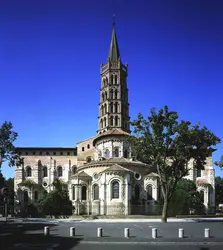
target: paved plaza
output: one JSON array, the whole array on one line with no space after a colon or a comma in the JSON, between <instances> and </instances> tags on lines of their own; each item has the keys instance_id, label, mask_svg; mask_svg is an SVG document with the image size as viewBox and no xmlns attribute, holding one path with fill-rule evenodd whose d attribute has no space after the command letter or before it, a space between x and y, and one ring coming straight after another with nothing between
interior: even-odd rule
<instances>
[{"instance_id":1,"label":"paved plaza","mask_svg":"<svg viewBox=\"0 0 223 250\"><path fill-rule=\"evenodd\" d=\"M21 249L57 250L61 249L65 250L98 249L111 249L115 247L117 249L149 249L153 250L169 249L212 250L223 249L223 222L221 219L215 220L197 219L192 221L188 219L180 220L174 220L166 224L159 223L153 220L134 220L131 221L127 220L97 220L73 220L39 219L20 219L12 220L5 222L1 220L0 243L0 249ZM43 233L45 225L49 227L50 235L46 237ZM129 228L130 234L128 239L124 237L124 228ZM210 228L210 238L204 238L204 230ZM179 228L184 229L184 237L180 239L178 234ZM103 232L103 237L97 237L97 232L98 228L102 228ZM157 238L152 238L152 229L157 228ZM75 227L75 236L70 237L70 228Z\"/></svg>"}]
</instances>

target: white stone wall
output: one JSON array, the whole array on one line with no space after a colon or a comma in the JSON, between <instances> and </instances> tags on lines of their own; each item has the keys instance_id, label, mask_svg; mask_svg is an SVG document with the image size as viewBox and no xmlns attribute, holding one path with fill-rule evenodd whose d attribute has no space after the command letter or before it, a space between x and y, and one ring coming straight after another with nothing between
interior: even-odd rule
<instances>
[{"instance_id":1,"label":"white stone wall","mask_svg":"<svg viewBox=\"0 0 223 250\"><path fill-rule=\"evenodd\" d=\"M119 157L123 157L125 156L124 153L126 149L128 153L127 155L129 159L130 154L129 153L129 148L128 144L124 141L124 137L106 136L106 138L99 140L97 142L95 146L96 148L96 160L98 160L100 155L101 155L101 157L107 158L111 158L115 156L115 149L118 148L119 150ZM110 150L109 151L109 157L107 157L108 155L106 155L106 150Z\"/></svg>"},{"instance_id":2,"label":"white stone wall","mask_svg":"<svg viewBox=\"0 0 223 250\"><path fill-rule=\"evenodd\" d=\"M43 186L47 191L51 190L50 184L52 184L56 178L58 178L65 182L68 182L72 172L73 167L77 166L77 156L71 155L67 155L67 152L63 152L63 155L56 154L58 155L32 155L32 152L29 152L29 155L21 155L24 159L24 165L17 167L15 171L16 173L16 177L14 181L14 189L16 193L19 187L18 184L26 180L31 180L38 184ZM26 171L27 167L31 167L31 176L29 177L26 176ZM47 177L43 177L43 168L47 166ZM62 167L62 175L60 178L58 175L58 167ZM32 200L31 194L29 191L29 196Z\"/></svg>"}]
</instances>

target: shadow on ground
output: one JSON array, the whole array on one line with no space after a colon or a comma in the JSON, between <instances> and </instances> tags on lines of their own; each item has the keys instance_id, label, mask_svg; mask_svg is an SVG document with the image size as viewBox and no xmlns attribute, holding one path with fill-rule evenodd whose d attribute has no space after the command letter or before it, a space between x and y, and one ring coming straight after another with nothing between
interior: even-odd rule
<instances>
[{"instance_id":1,"label":"shadow on ground","mask_svg":"<svg viewBox=\"0 0 223 250\"><path fill-rule=\"evenodd\" d=\"M52 235L46 236L43 234L43 230L44 226L49 226L51 231L53 231L56 225L50 224L40 223L24 224L24 225L17 223L0 223L0 249L8 250L11 249L21 249L25 250L30 249L47 250L45 249L60 250L71 250L80 242L81 238L75 237L63 237L56 235Z\"/></svg>"}]
</instances>

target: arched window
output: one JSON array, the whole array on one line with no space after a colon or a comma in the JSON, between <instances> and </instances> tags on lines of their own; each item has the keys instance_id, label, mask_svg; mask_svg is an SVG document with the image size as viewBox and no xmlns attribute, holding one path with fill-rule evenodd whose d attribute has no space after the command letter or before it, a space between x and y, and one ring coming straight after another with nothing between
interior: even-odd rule
<instances>
[{"instance_id":1,"label":"arched window","mask_svg":"<svg viewBox=\"0 0 223 250\"><path fill-rule=\"evenodd\" d=\"M197 169L197 177L201 177L201 169Z\"/></svg>"},{"instance_id":2,"label":"arched window","mask_svg":"<svg viewBox=\"0 0 223 250\"><path fill-rule=\"evenodd\" d=\"M119 112L118 111L118 103L116 101L115 106L115 113Z\"/></svg>"},{"instance_id":3,"label":"arched window","mask_svg":"<svg viewBox=\"0 0 223 250\"><path fill-rule=\"evenodd\" d=\"M200 192L200 196L203 203L204 203L204 191L202 189Z\"/></svg>"},{"instance_id":4,"label":"arched window","mask_svg":"<svg viewBox=\"0 0 223 250\"><path fill-rule=\"evenodd\" d=\"M101 119L100 123L100 127L103 128L103 120Z\"/></svg>"},{"instance_id":5,"label":"arched window","mask_svg":"<svg viewBox=\"0 0 223 250\"><path fill-rule=\"evenodd\" d=\"M103 92L102 94L102 102L106 101L105 100L105 96Z\"/></svg>"},{"instance_id":6,"label":"arched window","mask_svg":"<svg viewBox=\"0 0 223 250\"><path fill-rule=\"evenodd\" d=\"M117 146L114 150L114 157L119 157L119 148Z\"/></svg>"},{"instance_id":7,"label":"arched window","mask_svg":"<svg viewBox=\"0 0 223 250\"><path fill-rule=\"evenodd\" d=\"M27 205L28 201L28 191L24 191L24 203L26 203Z\"/></svg>"},{"instance_id":8,"label":"arched window","mask_svg":"<svg viewBox=\"0 0 223 250\"><path fill-rule=\"evenodd\" d=\"M77 167L76 166L72 166L72 174L74 175L76 173Z\"/></svg>"},{"instance_id":9,"label":"arched window","mask_svg":"<svg viewBox=\"0 0 223 250\"><path fill-rule=\"evenodd\" d=\"M115 99L117 99L118 95L118 91L116 89L114 94L115 94L114 100Z\"/></svg>"},{"instance_id":10,"label":"arched window","mask_svg":"<svg viewBox=\"0 0 223 250\"><path fill-rule=\"evenodd\" d=\"M118 126L118 116L115 116L115 126Z\"/></svg>"},{"instance_id":11,"label":"arched window","mask_svg":"<svg viewBox=\"0 0 223 250\"><path fill-rule=\"evenodd\" d=\"M152 200L153 198L153 194L152 185L148 185L147 188L146 192L147 190L147 200Z\"/></svg>"},{"instance_id":12,"label":"arched window","mask_svg":"<svg viewBox=\"0 0 223 250\"><path fill-rule=\"evenodd\" d=\"M108 113L107 112L107 104L105 104L104 107L104 114Z\"/></svg>"},{"instance_id":13,"label":"arched window","mask_svg":"<svg viewBox=\"0 0 223 250\"><path fill-rule=\"evenodd\" d=\"M113 126L113 116L111 116L110 119L110 126Z\"/></svg>"},{"instance_id":14,"label":"arched window","mask_svg":"<svg viewBox=\"0 0 223 250\"><path fill-rule=\"evenodd\" d=\"M103 79L103 87L107 86L106 85L106 81L107 80Z\"/></svg>"},{"instance_id":15,"label":"arched window","mask_svg":"<svg viewBox=\"0 0 223 250\"><path fill-rule=\"evenodd\" d=\"M96 183L93 187L93 200L99 200L99 187Z\"/></svg>"},{"instance_id":16,"label":"arched window","mask_svg":"<svg viewBox=\"0 0 223 250\"><path fill-rule=\"evenodd\" d=\"M86 186L82 186L81 190L82 200L86 200L87 198L87 190Z\"/></svg>"},{"instance_id":17,"label":"arched window","mask_svg":"<svg viewBox=\"0 0 223 250\"><path fill-rule=\"evenodd\" d=\"M140 199L140 187L141 186L137 185L135 187L135 199L138 200Z\"/></svg>"},{"instance_id":18,"label":"arched window","mask_svg":"<svg viewBox=\"0 0 223 250\"><path fill-rule=\"evenodd\" d=\"M59 169L57 170L58 172L58 177L62 177L63 175L63 171L61 166L57 168Z\"/></svg>"},{"instance_id":19,"label":"arched window","mask_svg":"<svg viewBox=\"0 0 223 250\"><path fill-rule=\"evenodd\" d=\"M113 86L113 75L111 75L111 83Z\"/></svg>"},{"instance_id":20,"label":"arched window","mask_svg":"<svg viewBox=\"0 0 223 250\"><path fill-rule=\"evenodd\" d=\"M126 148L124 151L124 158L128 158L128 152Z\"/></svg>"},{"instance_id":21,"label":"arched window","mask_svg":"<svg viewBox=\"0 0 223 250\"><path fill-rule=\"evenodd\" d=\"M113 113L113 102L111 102L110 105L110 112Z\"/></svg>"},{"instance_id":22,"label":"arched window","mask_svg":"<svg viewBox=\"0 0 223 250\"><path fill-rule=\"evenodd\" d=\"M35 191L34 194L34 201L36 202L38 199L38 191Z\"/></svg>"},{"instance_id":23,"label":"arched window","mask_svg":"<svg viewBox=\"0 0 223 250\"><path fill-rule=\"evenodd\" d=\"M104 127L108 126L107 125L106 121L106 117L104 117Z\"/></svg>"},{"instance_id":24,"label":"arched window","mask_svg":"<svg viewBox=\"0 0 223 250\"><path fill-rule=\"evenodd\" d=\"M98 152L98 157L102 157L102 153L100 149Z\"/></svg>"},{"instance_id":25,"label":"arched window","mask_svg":"<svg viewBox=\"0 0 223 250\"><path fill-rule=\"evenodd\" d=\"M110 196L114 199L118 199L119 197L119 182L118 181L114 181L113 183L112 181L112 190L111 190L112 192L112 196Z\"/></svg>"},{"instance_id":26,"label":"arched window","mask_svg":"<svg viewBox=\"0 0 223 250\"><path fill-rule=\"evenodd\" d=\"M32 175L32 171L30 166L29 165L26 169L26 175L27 177L31 177Z\"/></svg>"},{"instance_id":27,"label":"arched window","mask_svg":"<svg viewBox=\"0 0 223 250\"><path fill-rule=\"evenodd\" d=\"M105 92L105 100L107 100L107 92Z\"/></svg>"},{"instance_id":28,"label":"arched window","mask_svg":"<svg viewBox=\"0 0 223 250\"><path fill-rule=\"evenodd\" d=\"M75 185L73 185L72 188L72 200L75 200Z\"/></svg>"},{"instance_id":29,"label":"arched window","mask_svg":"<svg viewBox=\"0 0 223 250\"><path fill-rule=\"evenodd\" d=\"M110 153L109 149L106 149L105 152L105 158L109 158L110 157Z\"/></svg>"},{"instance_id":30,"label":"arched window","mask_svg":"<svg viewBox=\"0 0 223 250\"><path fill-rule=\"evenodd\" d=\"M117 75L115 75L115 85L117 85Z\"/></svg>"},{"instance_id":31,"label":"arched window","mask_svg":"<svg viewBox=\"0 0 223 250\"><path fill-rule=\"evenodd\" d=\"M43 168L43 177L47 177L48 175L47 167L45 165Z\"/></svg>"},{"instance_id":32,"label":"arched window","mask_svg":"<svg viewBox=\"0 0 223 250\"><path fill-rule=\"evenodd\" d=\"M110 99L113 99L113 89L111 89L110 92Z\"/></svg>"}]
</instances>

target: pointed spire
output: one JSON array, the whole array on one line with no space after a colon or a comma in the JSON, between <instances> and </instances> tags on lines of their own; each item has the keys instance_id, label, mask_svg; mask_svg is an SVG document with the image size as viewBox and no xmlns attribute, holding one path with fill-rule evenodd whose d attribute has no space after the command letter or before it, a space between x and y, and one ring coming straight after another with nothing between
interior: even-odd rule
<instances>
[{"instance_id":1,"label":"pointed spire","mask_svg":"<svg viewBox=\"0 0 223 250\"><path fill-rule=\"evenodd\" d=\"M116 15L113 15L113 28L111 41L110 46L108 58L109 59L112 61L118 61L116 60L120 59L120 54L117 40L115 28L115 23L114 16Z\"/></svg>"}]
</instances>

